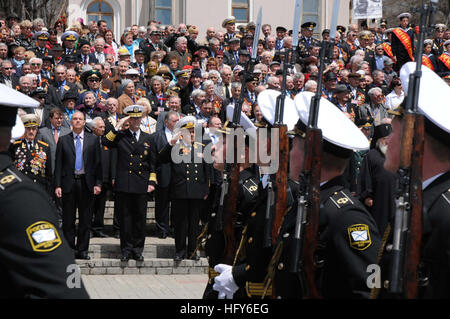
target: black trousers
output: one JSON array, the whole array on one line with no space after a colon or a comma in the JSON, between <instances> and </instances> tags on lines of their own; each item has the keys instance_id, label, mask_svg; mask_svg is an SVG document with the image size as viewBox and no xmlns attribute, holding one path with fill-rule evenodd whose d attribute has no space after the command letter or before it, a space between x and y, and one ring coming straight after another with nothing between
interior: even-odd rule
<instances>
[{"instance_id":1,"label":"black trousers","mask_svg":"<svg viewBox=\"0 0 450 319\"><path fill-rule=\"evenodd\" d=\"M168 234L169 230L169 218L170 214L169 212L170 198L170 194L169 187L163 188L157 186L155 196L155 219L157 228L159 232L163 233Z\"/></svg>"},{"instance_id":2,"label":"black trousers","mask_svg":"<svg viewBox=\"0 0 450 319\"><path fill-rule=\"evenodd\" d=\"M195 250L200 228L199 225L199 217L204 206L204 199L172 199L171 203L172 207L171 211L174 219L175 241L176 254L185 254L188 259ZM187 239L187 245L186 242L186 237Z\"/></svg>"},{"instance_id":3,"label":"black trousers","mask_svg":"<svg viewBox=\"0 0 450 319\"><path fill-rule=\"evenodd\" d=\"M147 212L147 194L135 194L120 192L116 192L116 199L115 204L119 213L120 222L120 243L122 254L127 255L132 254L137 255L142 254L144 249L145 237L146 216Z\"/></svg>"},{"instance_id":4,"label":"black trousers","mask_svg":"<svg viewBox=\"0 0 450 319\"><path fill-rule=\"evenodd\" d=\"M107 183L103 183L101 193L98 195L94 195L93 206L93 218L92 229L95 231L103 231L104 227L104 216L107 197L110 188L109 188Z\"/></svg>"},{"instance_id":5,"label":"black trousers","mask_svg":"<svg viewBox=\"0 0 450 319\"><path fill-rule=\"evenodd\" d=\"M84 176L80 176L79 178L74 179L74 182L71 193L63 192L62 197L62 204L63 214L62 223L63 233L71 248L80 252L87 252L89 247L90 233L92 214L93 193L88 189ZM77 236L75 235L76 223L76 213L78 207L78 227ZM77 237L76 245L75 242L75 237Z\"/></svg>"}]
</instances>

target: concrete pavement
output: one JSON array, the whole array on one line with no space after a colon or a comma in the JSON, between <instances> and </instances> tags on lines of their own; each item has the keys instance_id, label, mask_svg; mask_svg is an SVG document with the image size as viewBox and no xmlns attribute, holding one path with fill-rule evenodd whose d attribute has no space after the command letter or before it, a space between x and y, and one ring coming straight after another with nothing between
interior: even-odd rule
<instances>
[{"instance_id":1,"label":"concrete pavement","mask_svg":"<svg viewBox=\"0 0 450 319\"><path fill-rule=\"evenodd\" d=\"M83 275L82 279L91 299L201 299L208 280L208 276L204 274L194 275L182 274L184 275L144 275L104 275L100 276L94 275Z\"/></svg>"}]
</instances>

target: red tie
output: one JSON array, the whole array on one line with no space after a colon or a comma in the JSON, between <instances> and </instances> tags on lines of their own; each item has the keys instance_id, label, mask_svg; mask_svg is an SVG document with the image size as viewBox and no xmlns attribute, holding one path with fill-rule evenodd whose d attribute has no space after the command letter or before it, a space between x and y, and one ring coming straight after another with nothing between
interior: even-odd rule
<instances>
[{"instance_id":1,"label":"red tie","mask_svg":"<svg viewBox=\"0 0 450 319\"><path fill-rule=\"evenodd\" d=\"M55 143L58 143L58 137L59 139L58 134L58 130L56 129L54 129L54 135Z\"/></svg>"},{"instance_id":2,"label":"red tie","mask_svg":"<svg viewBox=\"0 0 450 319\"><path fill-rule=\"evenodd\" d=\"M86 66L87 62L87 56L84 56L84 62L83 62Z\"/></svg>"}]
</instances>

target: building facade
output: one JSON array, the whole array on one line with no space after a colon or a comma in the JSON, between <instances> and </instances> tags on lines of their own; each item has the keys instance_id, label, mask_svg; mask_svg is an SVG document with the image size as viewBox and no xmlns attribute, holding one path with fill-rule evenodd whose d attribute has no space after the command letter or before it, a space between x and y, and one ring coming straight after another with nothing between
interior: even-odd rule
<instances>
[{"instance_id":1,"label":"building facade","mask_svg":"<svg viewBox=\"0 0 450 319\"><path fill-rule=\"evenodd\" d=\"M109 26L114 32L116 39L120 39L120 34L128 27L134 24L145 27L150 20L155 20L164 25L176 25L183 22L188 25L196 25L199 29L199 37L203 37L208 27L212 26L218 30L222 30L221 23L227 16L234 15L237 20L237 25L255 21L259 8L262 7L263 23L272 24L274 34L276 26L283 26L292 30L295 0L165 0L69 0L68 13L68 23L72 23L78 18L82 18L85 22L103 20L107 21ZM325 28L329 28L334 0L310 0L302 2L301 22L312 21L317 23L317 32ZM351 22L350 0L341 0L339 13L338 24L346 26Z\"/></svg>"}]
</instances>

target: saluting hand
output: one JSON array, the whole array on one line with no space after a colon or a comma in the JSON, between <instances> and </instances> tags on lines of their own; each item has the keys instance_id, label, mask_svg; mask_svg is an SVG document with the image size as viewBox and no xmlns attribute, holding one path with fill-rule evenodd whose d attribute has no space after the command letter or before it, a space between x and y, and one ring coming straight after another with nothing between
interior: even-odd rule
<instances>
[{"instance_id":1,"label":"saluting hand","mask_svg":"<svg viewBox=\"0 0 450 319\"><path fill-rule=\"evenodd\" d=\"M116 126L115 129L117 131L121 130L123 126L125 123L126 122L130 119L130 116L126 116L128 117L125 117L121 119L120 120Z\"/></svg>"}]
</instances>

